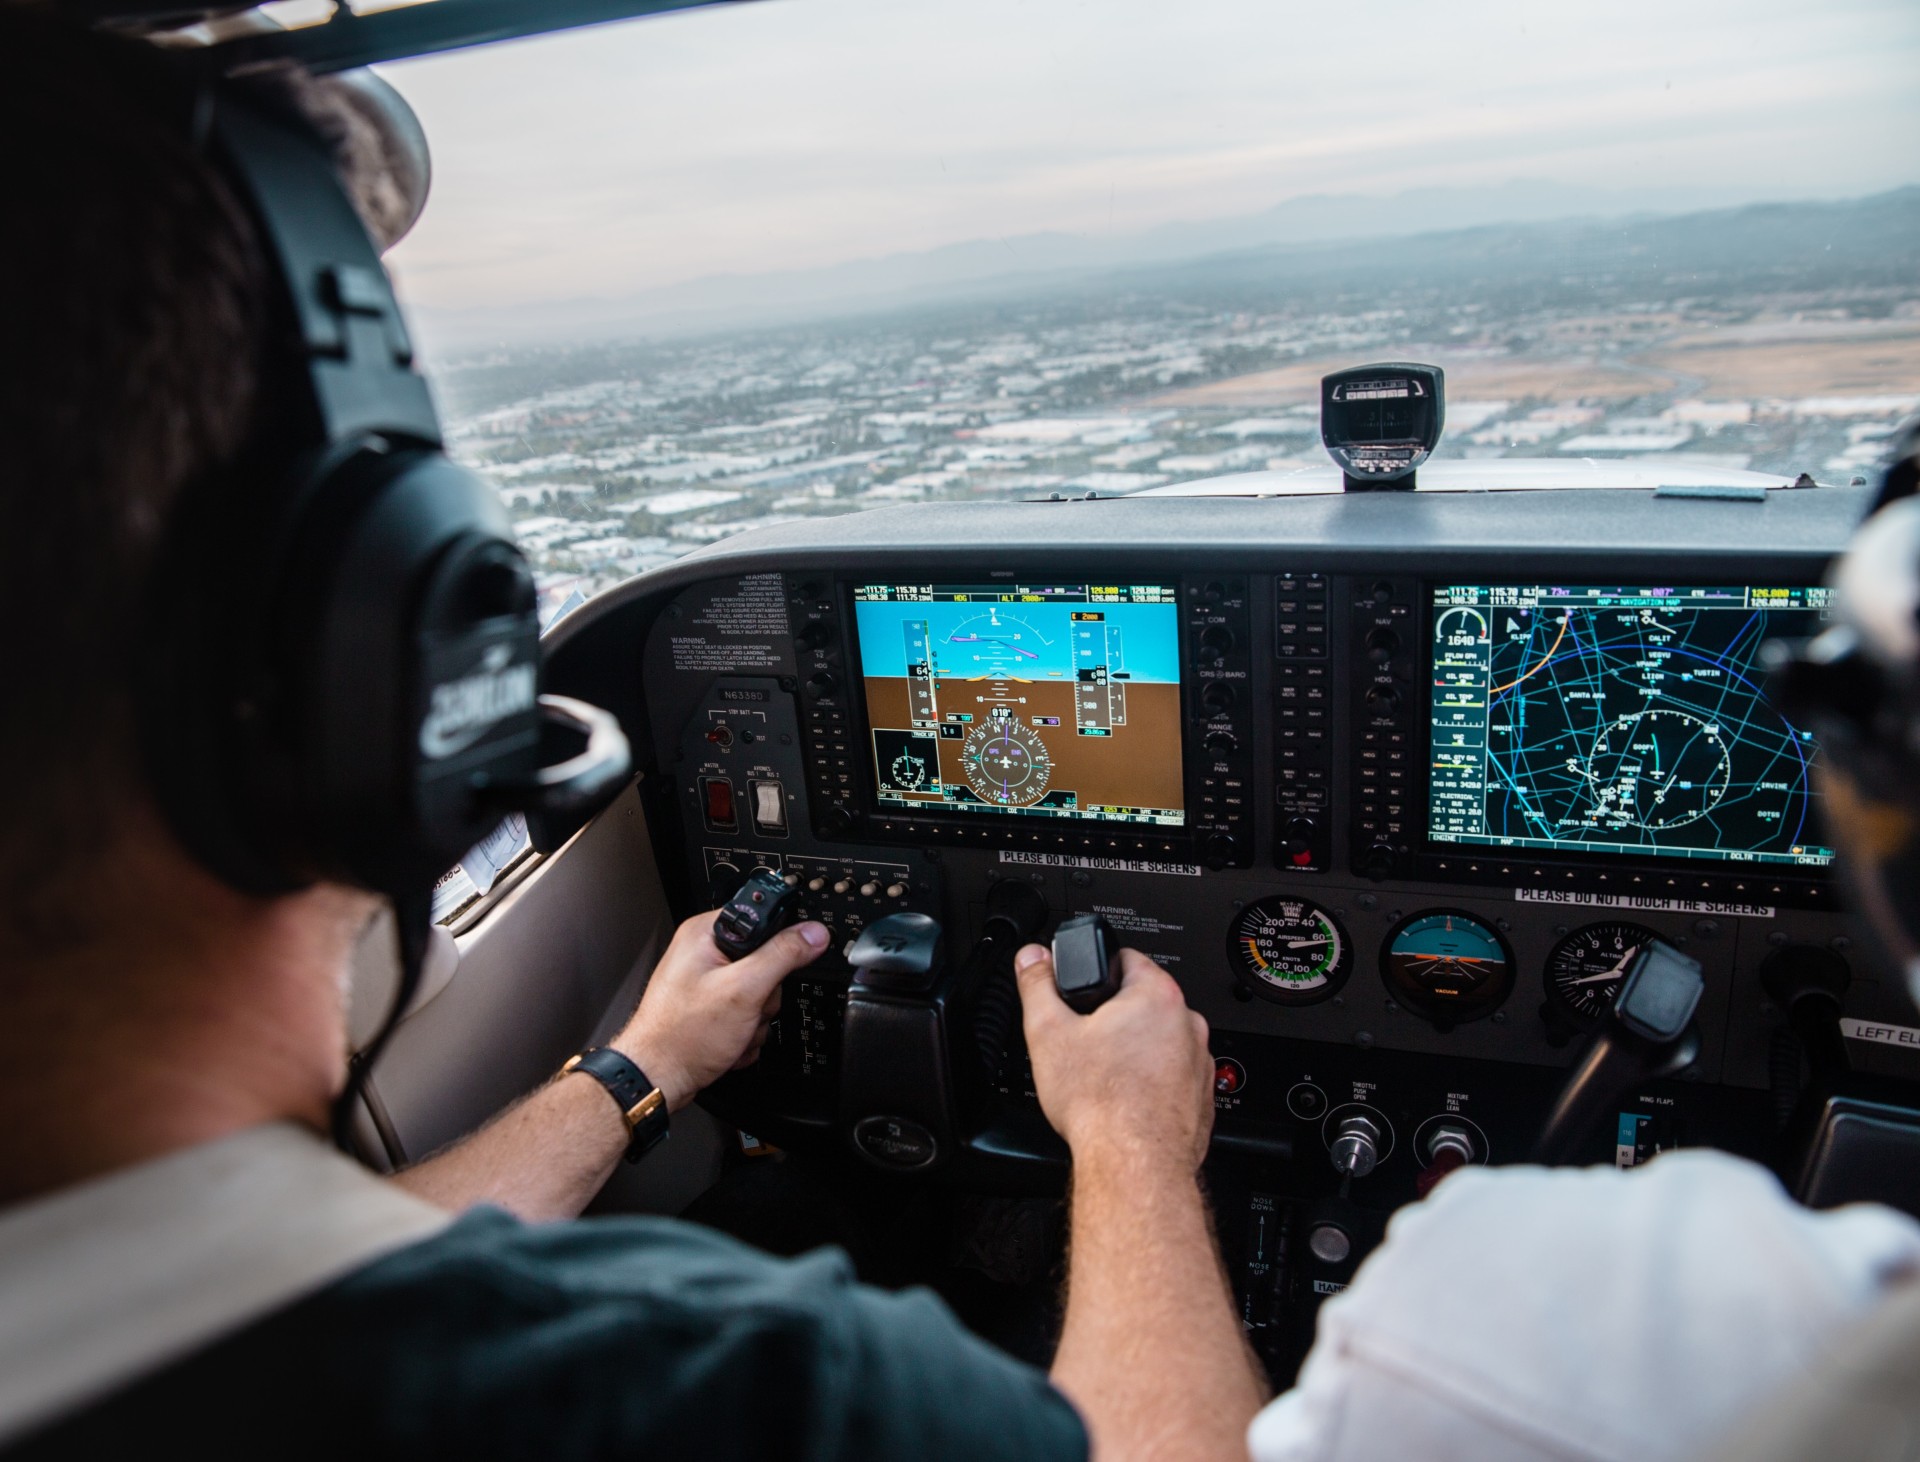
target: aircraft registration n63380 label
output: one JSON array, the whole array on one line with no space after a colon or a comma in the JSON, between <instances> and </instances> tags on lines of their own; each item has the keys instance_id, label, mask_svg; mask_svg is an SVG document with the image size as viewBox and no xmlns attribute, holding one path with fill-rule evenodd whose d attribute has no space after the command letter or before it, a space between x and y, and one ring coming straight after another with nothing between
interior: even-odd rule
<instances>
[{"instance_id":1,"label":"aircraft registration n63380 label","mask_svg":"<svg viewBox=\"0 0 1920 1462\"><path fill-rule=\"evenodd\" d=\"M1646 896L1586 893L1569 890L1516 888L1513 895L1518 902L1637 911L1682 913L1705 916L1775 918L1776 907L1702 900L1656 898Z\"/></svg>"}]
</instances>

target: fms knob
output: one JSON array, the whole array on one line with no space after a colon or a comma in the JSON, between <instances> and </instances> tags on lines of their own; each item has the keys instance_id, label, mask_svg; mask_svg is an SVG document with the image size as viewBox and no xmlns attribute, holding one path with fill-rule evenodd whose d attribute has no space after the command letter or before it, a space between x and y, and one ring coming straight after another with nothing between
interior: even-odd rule
<instances>
[{"instance_id":1,"label":"fms knob","mask_svg":"<svg viewBox=\"0 0 1920 1462\"><path fill-rule=\"evenodd\" d=\"M1231 834L1215 833L1206 840L1204 852L1206 865L1213 870L1221 870L1233 864L1238 852L1238 842Z\"/></svg>"},{"instance_id":2,"label":"fms knob","mask_svg":"<svg viewBox=\"0 0 1920 1462\"><path fill-rule=\"evenodd\" d=\"M1356 1114L1343 1119L1336 1128L1331 1142L1330 1155L1334 1169L1344 1177L1364 1178L1378 1165L1383 1134L1378 1121L1366 1115Z\"/></svg>"}]
</instances>

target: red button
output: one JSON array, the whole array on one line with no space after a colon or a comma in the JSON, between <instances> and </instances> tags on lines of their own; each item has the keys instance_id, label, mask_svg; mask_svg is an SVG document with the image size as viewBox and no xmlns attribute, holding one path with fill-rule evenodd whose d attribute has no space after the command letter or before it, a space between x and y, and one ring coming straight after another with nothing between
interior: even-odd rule
<instances>
[{"instance_id":1,"label":"red button","mask_svg":"<svg viewBox=\"0 0 1920 1462\"><path fill-rule=\"evenodd\" d=\"M1217 1094L1229 1096L1236 1094L1245 1085L1246 1072L1239 1062L1231 1058L1222 1058L1216 1061L1215 1080L1215 1090Z\"/></svg>"},{"instance_id":2,"label":"red button","mask_svg":"<svg viewBox=\"0 0 1920 1462\"><path fill-rule=\"evenodd\" d=\"M717 827L732 828L737 825L733 785L728 778L709 778L704 781L706 800L706 814L708 822Z\"/></svg>"}]
</instances>

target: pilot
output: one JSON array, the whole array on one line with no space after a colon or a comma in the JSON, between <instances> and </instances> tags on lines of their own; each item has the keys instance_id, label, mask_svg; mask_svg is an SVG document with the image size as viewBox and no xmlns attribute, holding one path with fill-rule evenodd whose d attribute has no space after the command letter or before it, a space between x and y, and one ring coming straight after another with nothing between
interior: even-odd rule
<instances>
[{"instance_id":1,"label":"pilot","mask_svg":"<svg viewBox=\"0 0 1920 1462\"><path fill-rule=\"evenodd\" d=\"M1648 1462L1712 1455L1723 1462L1791 1462L1812 1457L1897 1459L1920 1456L1920 1223L1890 1208L1860 1203L1821 1213L1797 1205L1767 1169L1721 1152L1678 1150L1635 1169L1462 1168L1397 1217L1346 1293L1327 1302L1297 1384L1263 1410L1248 1432L1253 1462L1352 1462L1383 1457L1493 1462ZM1920 1004L1920 766L1920 496L1920 419L1898 434L1880 510L1861 528L1836 574L1837 622L1791 669L1783 686L1824 747L1823 791L1850 886L1888 969L1902 971Z\"/></svg>"},{"instance_id":2,"label":"pilot","mask_svg":"<svg viewBox=\"0 0 1920 1462\"><path fill-rule=\"evenodd\" d=\"M777 1261L694 1225L650 1218L572 1221L628 1148L625 1113L589 1073L562 1074L468 1139L389 1182L346 1160L321 1137L345 1068L348 954L376 904L362 889L327 882L273 897L240 892L189 856L158 807L135 746L134 690L144 597L184 484L229 462L274 402L261 374L264 250L228 185L191 140L121 83L131 67L154 93L179 84L144 47L63 28L0 5L0 110L9 136L3 412L4 754L7 811L0 825L0 1447L19 1457L101 1456L188 1442L203 1455L984 1459L1235 1455L1263 1395L1230 1303L1197 1175L1213 1116L1205 1028L1166 973L1135 957L1119 996L1087 1018L1059 1002L1043 950L1023 951L1019 982L1041 1105L1074 1154L1071 1285L1050 1378L976 1341L928 1294L862 1288L833 1253ZM626 1028L609 1043L679 1107L727 1069L753 1060L783 977L820 954L827 931L803 924L728 965L699 918L679 928ZM324 88L287 82L296 105L323 108Z\"/></svg>"}]
</instances>

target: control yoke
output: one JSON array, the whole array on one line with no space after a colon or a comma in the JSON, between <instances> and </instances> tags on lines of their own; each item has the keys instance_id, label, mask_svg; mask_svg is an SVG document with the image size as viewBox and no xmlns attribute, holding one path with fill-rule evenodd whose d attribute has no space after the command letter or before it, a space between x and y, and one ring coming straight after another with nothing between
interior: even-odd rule
<instances>
[{"instance_id":1,"label":"control yoke","mask_svg":"<svg viewBox=\"0 0 1920 1462\"><path fill-rule=\"evenodd\" d=\"M1667 944L1650 940L1624 979L1608 1018L1573 1072L1542 1129L1534 1151L1534 1161L1550 1165L1573 1161L1601 1116L1644 1081L1675 1075L1697 1060L1702 1042L1693 1018L1705 988L1701 965Z\"/></svg>"}]
</instances>

